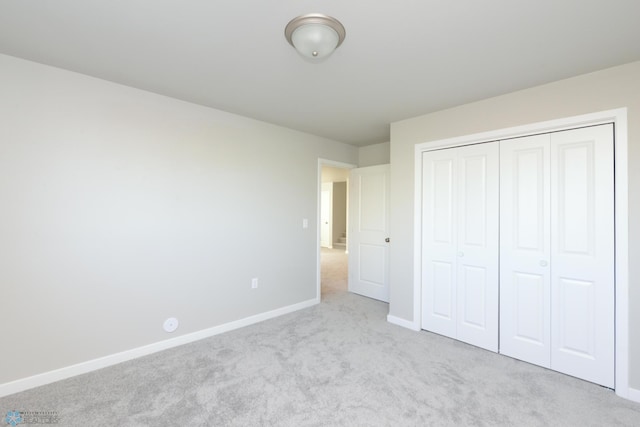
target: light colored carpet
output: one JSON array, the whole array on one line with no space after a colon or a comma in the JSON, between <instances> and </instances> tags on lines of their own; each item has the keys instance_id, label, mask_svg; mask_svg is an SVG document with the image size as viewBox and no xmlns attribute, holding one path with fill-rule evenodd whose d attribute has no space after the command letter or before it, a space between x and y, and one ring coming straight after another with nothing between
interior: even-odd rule
<instances>
[{"instance_id":1,"label":"light colored carpet","mask_svg":"<svg viewBox=\"0 0 640 427\"><path fill-rule=\"evenodd\" d=\"M63 426L438 426L455 425L472 426L495 425L518 426L640 426L640 405L619 398L610 390L426 332L412 332L386 322L387 304L347 293L344 274L346 257L338 251L323 250L323 301L320 305L242 329L84 375L0 399L0 410L58 411Z\"/></svg>"}]
</instances>

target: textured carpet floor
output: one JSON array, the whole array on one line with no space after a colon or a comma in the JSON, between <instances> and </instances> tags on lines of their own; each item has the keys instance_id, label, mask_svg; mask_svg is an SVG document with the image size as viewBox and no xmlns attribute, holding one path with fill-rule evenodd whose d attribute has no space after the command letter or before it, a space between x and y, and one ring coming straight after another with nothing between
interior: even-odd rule
<instances>
[{"instance_id":1,"label":"textured carpet floor","mask_svg":"<svg viewBox=\"0 0 640 427\"><path fill-rule=\"evenodd\" d=\"M255 325L91 373L0 399L0 411L57 411L63 426L440 426L453 425L476 426L640 426L640 404L620 399L610 390L426 332L412 332L386 322L387 304L347 293L344 274L347 258L339 251L323 250L323 301L320 305Z\"/></svg>"}]
</instances>

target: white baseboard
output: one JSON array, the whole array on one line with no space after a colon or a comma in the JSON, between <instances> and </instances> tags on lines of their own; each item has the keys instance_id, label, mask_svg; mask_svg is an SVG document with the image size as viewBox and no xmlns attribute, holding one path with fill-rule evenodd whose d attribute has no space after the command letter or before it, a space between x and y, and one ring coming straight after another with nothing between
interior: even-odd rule
<instances>
[{"instance_id":1,"label":"white baseboard","mask_svg":"<svg viewBox=\"0 0 640 427\"><path fill-rule=\"evenodd\" d=\"M93 371L171 348L186 344L254 324L319 304L319 299L315 298L295 304L220 325L137 348L80 363L7 383L0 384L0 397L6 396L23 391Z\"/></svg>"},{"instance_id":2,"label":"white baseboard","mask_svg":"<svg viewBox=\"0 0 640 427\"><path fill-rule=\"evenodd\" d=\"M640 390L629 387L628 390L628 394L626 397L627 399L640 403Z\"/></svg>"},{"instance_id":3,"label":"white baseboard","mask_svg":"<svg viewBox=\"0 0 640 427\"><path fill-rule=\"evenodd\" d=\"M388 315L386 320L390 323L409 329L415 331L420 331L420 328L415 322L396 317L397 316Z\"/></svg>"}]
</instances>

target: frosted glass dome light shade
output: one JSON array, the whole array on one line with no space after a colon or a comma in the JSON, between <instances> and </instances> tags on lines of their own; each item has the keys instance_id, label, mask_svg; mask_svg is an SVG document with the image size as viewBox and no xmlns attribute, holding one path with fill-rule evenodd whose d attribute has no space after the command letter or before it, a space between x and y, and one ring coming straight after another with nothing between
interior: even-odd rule
<instances>
[{"instance_id":1,"label":"frosted glass dome light shade","mask_svg":"<svg viewBox=\"0 0 640 427\"><path fill-rule=\"evenodd\" d=\"M295 30L292 35L292 43L298 52L304 56L311 58L321 58L329 55L336 49L339 39L338 34L332 28L319 24L308 24L300 27Z\"/></svg>"},{"instance_id":2,"label":"frosted glass dome light shade","mask_svg":"<svg viewBox=\"0 0 640 427\"><path fill-rule=\"evenodd\" d=\"M285 37L294 48L302 55L311 59L321 59L331 55L336 48L343 42L346 34L345 30L341 23L334 18L325 15L317 14L309 14L295 18L286 25L285 32Z\"/></svg>"}]
</instances>

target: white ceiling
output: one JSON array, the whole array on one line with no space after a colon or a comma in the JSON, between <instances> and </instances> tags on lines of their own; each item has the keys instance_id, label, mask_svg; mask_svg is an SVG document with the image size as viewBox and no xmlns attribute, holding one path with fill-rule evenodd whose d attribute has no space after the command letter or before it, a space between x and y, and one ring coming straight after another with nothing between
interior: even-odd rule
<instances>
[{"instance_id":1,"label":"white ceiling","mask_svg":"<svg viewBox=\"0 0 640 427\"><path fill-rule=\"evenodd\" d=\"M640 59L640 0L405 0L387 1L357 0L37 0L1 0L0 5L0 53L28 59L292 128L359 146L389 141L389 123L445 108ZM328 14L339 19L347 29L346 41L331 57L319 64L307 63L284 39L284 26L294 17L311 12Z\"/></svg>"}]
</instances>

